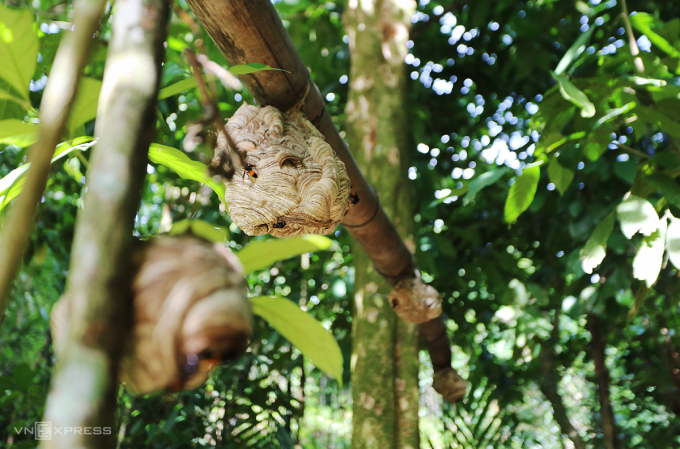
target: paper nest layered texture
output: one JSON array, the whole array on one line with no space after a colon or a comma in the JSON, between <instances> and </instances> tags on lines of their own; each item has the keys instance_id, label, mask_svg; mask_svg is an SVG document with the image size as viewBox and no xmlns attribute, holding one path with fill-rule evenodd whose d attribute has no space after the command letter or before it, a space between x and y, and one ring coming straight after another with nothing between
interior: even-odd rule
<instances>
[{"instance_id":1,"label":"paper nest layered texture","mask_svg":"<svg viewBox=\"0 0 680 449\"><path fill-rule=\"evenodd\" d=\"M210 371L217 363L231 361L245 351L248 339L252 333L252 313L242 268L237 257L221 244L212 244L193 237L165 237L144 242L135 253L136 274L133 281L134 305L134 326L131 339L121 362L120 378L133 392L145 394L166 389L195 388L206 382ZM51 323L58 358L63 357L68 333L68 317L71 304L65 296L57 304L52 312Z\"/></svg>"},{"instance_id":2,"label":"paper nest layered texture","mask_svg":"<svg viewBox=\"0 0 680 449\"><path fill-rule=\"evenodd\" d=\"M248 105L244 103L227 123L225 129L239 152L245 156L246 163L244 167L238 167L232 180L225 180L226 188L225 196L232 220L248 235L272 234L277 237L287 237L305 234L328 234L334 231L345 215L350 205L350 182L343 162L339 160L320 132L298 111L283 113L271 106L263 107ZM226 136L222 132L218 138L216 154L228 148Z\"/></svg>"},{"instance_id":3,"label":"paper nest layered texture","mask_svg":"<svg viewBox=\"0 0 680 449\"><path fill-rule=\"evenodd\" d=\"M440 296L436 289L430 285L423 283L419 272L416 272L416 277L403 280L398 283L389 294L389 300L396 312L403 320L407 322L420 324L431 320L438 317L442 314L442 301Z\"/></svg>"}]
</instances>

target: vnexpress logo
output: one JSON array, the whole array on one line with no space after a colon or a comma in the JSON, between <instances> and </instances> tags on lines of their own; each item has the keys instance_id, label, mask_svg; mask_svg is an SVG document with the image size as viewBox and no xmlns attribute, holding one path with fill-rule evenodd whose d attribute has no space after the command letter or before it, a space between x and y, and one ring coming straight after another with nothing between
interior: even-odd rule
<instances>
[{"instance_id":1,"label":"vnexpress logo","mask_svg":"<svg viewBox=\"0 0 680 449\"><path fill-rule=\"evenodd\" d=\"M54 435L73 435L77 434L82 435L111 435L112 432L111 427L57 427L53 426L51 422L36 422L33 427L28 427L14 428L15 432L20 435L33 435L36 440L51 440Z\"/></svg>"}]
</instances>

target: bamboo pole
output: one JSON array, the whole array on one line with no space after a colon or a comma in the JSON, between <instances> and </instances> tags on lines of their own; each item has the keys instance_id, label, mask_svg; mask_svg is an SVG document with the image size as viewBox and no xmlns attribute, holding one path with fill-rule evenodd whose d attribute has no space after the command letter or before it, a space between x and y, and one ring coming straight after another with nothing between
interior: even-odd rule
<instances>
[{"instance_id":1,"label":"bamboo pole","mask_svg":"<svg viewBox=\"0 0 680 449\"><path fill-rule=\"evenodd\" d=\"M132 257L134 218L138 209L148 161L147 153L155 131L155 108L164 51L169 4L166 0L117 0L113 23L113 32L106 64L95 131L98 141L91 155L84 205L77 218L68 285L65 295L69 309L69 336L59 370L54 375L44 421L51 423L52 429L62 429L43 442L43 448L56 449L115 447L116 441L114 427L120 358L132 324Z\"/></svg>"},{"instance_id":2,"label":"bamboo pole","mask_svg":"<svg viewBox=\"0 0 680 449\"><path fill-rule=\"evenodd\" d=\"M255 62L278 68L284 71L262 71L239 77L260 105L273 105L284 112L299 102L311 86L302 110L323 135L345 165L353 187L360 199L359 203L351 209L343 221L344 225L369 256L378 272L393 285L401 280L415 277L415 265L412 255L381 206L377 194L366 180L326 110L323 98L318 88L310 79L309 71L295 48L270 0L186 0L195 15L231 65L244 64ZM450 369L451 351L446 328L446 318L441 316L419 326L420 333L426 341L436 371Z\"/></svg>"}]
</instances>

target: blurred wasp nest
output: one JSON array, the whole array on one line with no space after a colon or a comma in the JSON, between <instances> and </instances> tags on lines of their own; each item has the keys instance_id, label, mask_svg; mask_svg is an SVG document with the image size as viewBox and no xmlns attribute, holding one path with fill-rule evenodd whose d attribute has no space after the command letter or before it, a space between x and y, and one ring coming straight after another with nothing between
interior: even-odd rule
<instances>
[{"instance_id":1,"label":"blurred wasp nest","mask_svg":"<svg viewBox=\"0 0 680 449\"><path fill-rule=\"evenodd\" d=\"M196 388L206 381L211 369L219 363L231 361L240 356L245 350L252 331L252 313L242 269L238 258L222 244L214 244L189 236L179 237L165 237L142 242L136 252L134 261L137 271L133 281L134 305L134 327L131 339L122 361L120 379L135 393L146 394L164 389ZM63 355L67 338L68 295L57 303L52 313L51 324L58 358Z\"/></svg>"},{"instance_id":2,"label":"blurred wasp nest","mask_svg":"<svg viewBox=\"0 0 680 449\"><path fill-rule=\"evenodd\" d=\"M350 182L343 162L339 160L330 146L319 132L296 107L286 114L271 106L263 107L248 105L244 103L229 120L218 138L215 156L211 165L215 170L224 164L229 165L232 145L244 161L232 177L225 178L227 203L232 220L248 235L260 235L269 233L278 237L286 237L304 234L330 234L342 220L351 204L358 200L355 195L350 195Z\"/></svg>"},{"instance_id":3,"label":"blurred wasp nest","mask_svg":"<svg viewBox=\"0 0 680 449\"><path fill-rule=\"evenodd\" d=\"M436 289L430 285L423 283L420 272L416 270L415 277L405 279L399 282L389 294L389 300L396 312L404 321L418 324L426 322L438 317L442 314L442 301L440 296Z\"/></svg>"}]
</instances>

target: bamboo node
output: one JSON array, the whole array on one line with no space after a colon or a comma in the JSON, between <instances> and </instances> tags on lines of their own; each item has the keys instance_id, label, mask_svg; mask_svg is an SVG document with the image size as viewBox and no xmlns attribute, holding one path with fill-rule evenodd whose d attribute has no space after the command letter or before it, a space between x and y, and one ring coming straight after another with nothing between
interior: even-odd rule
<instances>
[{"instance_id":1,"label":"bamboo node","mask_svg":"<svg viewBox=\"0 0 680 449\"><path fill-rule=\"evenodd\" d=\"M423 283L420 273L416 270L416 277L405 279L397 283L389 295L389 299L392 306L401 319L407 322L420 324L431 320L438 317L442 314L442 301L440 296L436 289L430 285Z\"/></svg>"},{"instance_id":2,"label":"bamboo node","mask_svg":"<svg viewBox=\"0 0 680 449\"><path fill-rule=\"evenodd\" d=\"M333 232L356 200L350 197L350 183L344 163L340 160L319 131L309 122L301 111L295 107L285 113L272 106L260 107L244 103L228 121L217 140L216 156L228 153L230 140L245 161L232 178L223 180L226 187L225 196L231 219L248 235L262 235L268 233L277 237L289 237L304 234L329 234Z\"/></svg>"}]
</instances>

